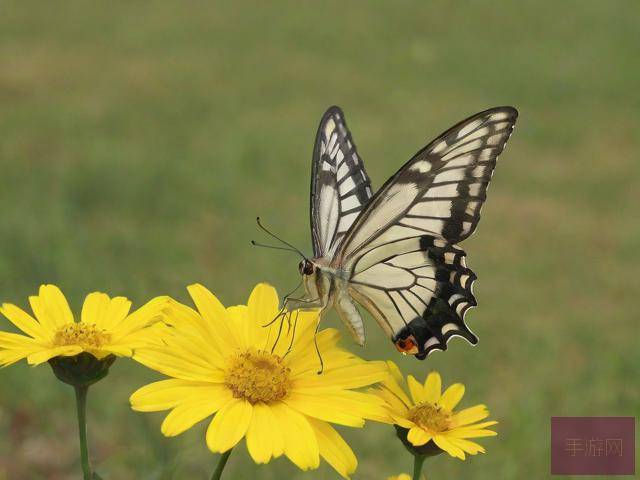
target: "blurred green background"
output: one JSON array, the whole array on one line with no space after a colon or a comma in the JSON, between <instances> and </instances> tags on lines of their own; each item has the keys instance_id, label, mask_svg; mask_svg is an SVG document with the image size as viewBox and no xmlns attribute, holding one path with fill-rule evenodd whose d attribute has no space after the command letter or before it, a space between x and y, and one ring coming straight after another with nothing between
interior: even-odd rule
<instances>
[{"instance_id":1,"label":"blurred green background","mask_svg":"<svg viewBox=\"0 0 640 480\"><path fill-rule=\"evenodd\" d=\"M494 105L512 104L521 111L519 123L497 169L478 233L463 245L479 278L475 290L480 306L466 317L481 340L476 349L459 339L423 362L398 356L370 318L364 357L395 359L404 371L424 376L431 368L441 371L447 384L459 380L468 386L463 406L486 402L499 423L499 437L483 440L488 453L463 462L440 455L425 464L429 479L547 478L550 415L636 415L640 412L638 326L640 96L638 51L640 5L637 1L493 2L448 2L439 0L426 2L30 2L2 1L0 10L0 298L23 305L44 281L60 285L78 310L86 292L98 290L129 296L138 304L162 292L187 301L185 286L199 280L230 304L243 302L256 281L269 280L283 292L297 283L297 257L251 247L248 240L261 237L253 221L258 214L281 236L309 251L308 202L311 149L318 120L329 104L341 105L376 188L432 137L466 116ZM96 467L105 479L167 479L208 478L217 459L205 448L203 424L174 439L164 439L158 430L162 415L136 414L128 408L128 394L157 375L122 359L90 394L90 434ZM0 479L79 479L72 390L56 381L47 366L32 369L22 364L0 371ZM410 469L411 459L386 426L372 425L345 433L361 461L355 479L378 479ZM336 478L330 467L304 474L282 459L260 468L250 462L244 446L232 455L226 478Z\"/></svg>"}]
</instances>

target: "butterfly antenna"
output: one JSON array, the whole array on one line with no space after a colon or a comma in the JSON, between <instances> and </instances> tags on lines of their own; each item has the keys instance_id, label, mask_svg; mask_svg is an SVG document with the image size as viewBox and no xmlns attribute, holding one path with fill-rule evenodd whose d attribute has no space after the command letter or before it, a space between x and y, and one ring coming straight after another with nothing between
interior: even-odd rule
<instances>
[{"instance_id":1,"label":"butterfly antenna","mask_svg":"<svg viewBox=\"0 0 640 480\"><path fill-rule=\"evenodd\" d=\"M288 251L291 252L298 253L296 250L286 247L269 245L257 242L253 240L251 240L251 244L254 246L271 249L278 250Z\"/></svg>"},{"instance_id":2,"label":"butterfly antenna","mask_svg":"<svg viewBox=\"0 0 640 480\"><path fill-rule=\"evenodd\" d=\"M260 229L261 229L265 232L270 236L283 244L289 247L293 251L297 252L304 260L308 258L297 248L288 242L277 236L265 227L261 222L260 217L256 217L256 221Z\"/></svg>"}]
</instances>

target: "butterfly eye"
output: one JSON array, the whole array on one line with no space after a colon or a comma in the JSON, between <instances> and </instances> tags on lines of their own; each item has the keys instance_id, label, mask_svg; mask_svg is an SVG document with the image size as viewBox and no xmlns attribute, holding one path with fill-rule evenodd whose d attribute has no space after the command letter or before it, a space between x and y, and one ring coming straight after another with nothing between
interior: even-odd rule
<instances>
[{"instance_id":1,"label":"butterfly eye","mask_svg":"<svg viewBox=\"0 0 640 480\"><path fill-rule=\"evenodd\" d=\"M299 265L299 270L302 275L309 275L313 274L314 270L314 267L312 262L308 260L304 259L306 260L301 261Z\"/></svg>"}]
</instances>

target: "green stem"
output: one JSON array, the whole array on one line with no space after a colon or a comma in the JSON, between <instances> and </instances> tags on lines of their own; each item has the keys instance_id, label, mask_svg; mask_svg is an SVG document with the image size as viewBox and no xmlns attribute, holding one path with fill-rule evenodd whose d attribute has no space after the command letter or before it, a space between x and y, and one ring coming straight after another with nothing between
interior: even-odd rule
<instances>
[{"instance_id":1,"label":"green stem","mask_svg":"<svg viewBox=\"0 0 640 480\"><path fill-rule=\"evenodd\" d=\"M216 469L211 476L211 480L219 480L221 477L224 469L231 454L232 450L233 449L229 449L229 450L223 453L220 458L217 465Z\"/></svg>"},{"instance_id":2,"label":"green stem","mask_svg":"<svg viewBox=\"0 0 640 480\"><path fill-rule=\"evenodd\" d=\"M92 480L92 472L88 452L86 422L86 401L88 390L88 386L75 386L77 413L79 434L81 461L84 480Z\"/></svg>"},{"instance_id":3,"label":"green stem","mask_svg":"<svg viewBox=\"0 0 640 480\"><path fill-rule=\"evenodd\" d=\"M423 464L426 458L425 456L421 455L414 455L414 463L413 480L419 480L421 479L421 475Z\"/></svg>"}]
</instances>

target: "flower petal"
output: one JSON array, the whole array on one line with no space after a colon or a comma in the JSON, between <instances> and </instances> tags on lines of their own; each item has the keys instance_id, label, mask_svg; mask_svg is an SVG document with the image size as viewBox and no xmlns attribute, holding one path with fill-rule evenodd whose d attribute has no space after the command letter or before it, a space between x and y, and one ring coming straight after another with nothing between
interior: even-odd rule
<instances>
[{"instance_id":1,"label":"flower petal","mask_svg":"<svg viewBox=\"0 0 640 480\"><path fill-rule=\"evenodd\" d=\"M161 426L161 431L164 435L169 437L179 435L190 428L197 423L212 415L234 399L231 393L226 387L220 385L210 385L210 386L198 388L193 388L190 396L173 409L166 417Z\"/></svg>"},{"instance_id":2,"label":"flower petal","mask_svg":"<svg viewBox=\"0 0 640 480\"><path fill-rule=\"evenodd\" d=\"M18 350L19 351L13 350L0 350L0 367L5 367L13 364L23 359L27 356L26 352Z\"/></svg>"},{"instance_id":3,"label":"flower petal","mask_svg":"<svg viewBox=\"0 0 640 480\"><path fill-rule=\"evenodd\" d=\"M0 313L1 313L18 328L23 332L32 337L39 340L49 339L52 335L53 332L48 332L29 314L13 304L4 303L0 309Z\"/></svg>"},{"instance_id":4,"label":"flower petal","mask_svg":"<svg viewBox=\"0 0 640 480\"><path fill-rule=\"evenodd\" d=\"M158 322L149 326L132 333L131 333L122 339L111 339L111 345L118 346L122 345L134 351L148 347L160 347L167 344L163 341L169 334L174 333L168 325L164 323Z\"/></svg>"},{"instance_id":5,"label":"flower petal","mask_svg":"<svg viewBox=\"0 0 640 480\"><path fill-rule=\"evenodd\" d=\"M484 429L484 428L498 424L498 422L496 421L485 421L487 422L476 423L463 426L458 426L451 429L452 431L473 430Z\"/></svg>"},{"instance_id":6,"label":"flower petal","mask_svg":"<svg viewBox=\"0 0 640 480\"><path fill-rule=\"evenodd\" d=\"M251 293L247 304L248 310L249 321L252 326L259 326L263 331L262 325L267 324L275 318L279 310L279 299L276 289L272 286L266 283L259 283L254 288Z\"/></svg>"},{"instance_id":7,"label":"flower petal","mask_svg":"<svg viewBox=\"0 0 640 480\"><path fill-rule=\"evenodd\" d=\"M253 407L248 401L239 399L233 399L218 411L208 427L206 435L206 440L208 448L214 452L223 453L234 447L242 438L246 433L251 421L253 411Z\"/></svg>"},{"instance_id":8,"label":"flower petal","mask_svg":"<svg viewBox=\"0 0 640 480\"><path fill-rule=\"evenodd\" d=\"M0 331L0 366L7 366L25 358L32 354L42 350L44 348L35 339L26 336L14 333Z\"/></svg>"},{"instance_id":9,"label":"flower petal","mask_svg":"<svg viewBox=\"0 0 640 480\"><path fill-rule=\"evenodd\" d=\"M193 353L172 345L172 348L164 347L147 347L135 351L133 359L152 369L171 377L192 381L210 382L219 383L224 382L224 371L206 363L203 359L199 358Z\"/></svg>"},{"instance_id":10,"label":"flower petal","mask_svg":"<svg viewBox=\"0 0 640 480\"><path fill-rule=\"evenodd\" d=\"M441 377L439 373L435 371L431 371L428 375L425 381L424 387L425 395L425 400L430 403L435 404L440 400L441 394Z\"/></svg>"},{"instance_id":11,"label":"flower petal","mask_svg":"<svg viewBox=\"0 0 640 480\"><path fill-rule=\"evenodd\" d=\"M408 409L404 403L396 396L391 392L385 388L378 388L369 390L374 393L384 400L386 404L389 411L405 417L408 413Z\"/></svg>"},{"instance_id":12,"label":"flower petal","mask_svg":"<svg viewBox=\"0 0 640 480\"><path fill-rule=\"evenodd\" d=\"M87 295L83 304L81 314L81 322L89 324L102 325L102 320L110 302L110 298L107 294L99 292L93 292Z\"/></svg>"},{"instance_id":13,"label":"flower petal","mask_svg":"<svg viewBox=\"0 0 640 480\"><path fill-rule=\"evenodd\" d=\"M390 375L387 379L383 381L383 387L389 391L403 403L408 407L412 406L413 404L401 386L404 385L404 380L401 382L397 382L394 376Z\"/></svg>"},{"instance_id":14,"label":"flower petal","mask_svg":"<svg viewBox=\"0 0 640 480\"><path fill-rule=\"evenodd\" d=\"M0 349L16 350L18 349L27 350L42 349L43 347L34 339L27 336L15 333L0 331Z\"/></svg>"},{"instance_id":15,"label":"flower petal","mask_svg":"<svg viewBox=\"0 0 640 480\"><path fill-rule=\"evenodd\" d=\"M81 318L82 322L86 323L93 324L105 330L110 331L124 320L127 316L131 307L131 303L126 297L115 297L112 299L107 295L100 292L93 292L86 297L82 307Z\"/></svg>"},{"instance_id":16,"label":"flower petal","mask_svg":"<svg viewBox=\"0 0 640 480\"><path fill-rule=\"evenodd\" d=\"M46 349L30 354L27 358L28 363L32 365L37 365L45 362L52 358L59 356L73 356L77 355L84 350L79 346L60 346L57 347Z\"/></svg>"},{"instance_id":17,"label":"flower petal","mask_svg":"<svg viewBox=\"0 0 640 480\"><path fill-rule=\"evenodd\" d=\"M188 397L195 389L209 387L212 383L204 382L197 382L178 379L168 379L149 384L138 389L129 398L131 405L134 410L147 412L167 410L173 408L179 404L183 399Z\"/></svg>"},{"instance_id":18,"label":"flower petal","mask_svg":"<svg viewBox=\"0 0 640 480\"><path fill-rule=\"evenodd\" d=\"M284 454L297 466L303 470L314 469L319 466L319 448L317 439L315 433L307 419L301 414L286 405L282 403L276 403L271 406L273 412L282 430L285 443Z\"/></svg>"},{"instance_id":19,"label":"flower petal","mask_svg":"<svg viewBox=\"0 0 640 480\"><path fill-rule=\"evenodd\" d=\"M415 423L404 416L401 416L394 413L391 413L391 418L393 419L393 423L407 429L410 429L412 428L417 425Z\"/></svg>"},{"instance_id":20,"label":"flower petal","mask_svg":"<svg viewBox=\"0 0 640 480\"><path fill-rule=\"evenodd\" d=\"M476 455L478 453L485 453L485 449L480 445L474 442L449 436L448 435L448 440L453 444L461 449L465 452L472 455Z\"/></svg>"},{"instance_id":21,"label":"flower petal","mask_svg":"<svg viewBox=\"0 0 640 480\"><path fill-rule=\"evenodd\" d=\"M489 416L489 412L486 405L481 404L475 406L464 409L455 413L454 414L452 419L455 426L461 426L470 424L484 419Z\"/></svg>"},{"instance_id":22,"label":"flower petal","mask_svg":"<svg viewBox=\"0 0 640 480\"><path fill-rule=\"evenodd\" d=\"M47 317L53 326L58 327L74 322L73 314L65 297L59 288L54 285L41 285L39 292L39 297L46 310Z\"/></svg>"},{"instance_id":23,"label":"flower petal","mask_svg":"<svg viewBox=\"0 0 640 480\"><path fill-rule=\"evenodd\" d=\"M162 311L168 305L170 298L166 296L160 296L152 299L136 310L132 312L122 320L118 322L118 318L125 306L121 300L117 300L116 304L111 304L105 314L105 323L109 325L115 341L125 338L130 334L138 331L162 320L163 316Z\"/></svg>"},{"instance_id":24,"label":"flower petal","mask_svg":"<svg viewBox=\"0 0 640 480\"><path fill-rule=\"evenodd\" d=\"M355 455L349 446L333 427L327 423L319 420L309 419L310 424L315 432L319 447L319 453L342 477L347 478L357 469L357 460Z\"/></svg>"},{"instance_id":25,"label":"flower petal","mask_svg":"<svg viewBox=\"0 0 640 480\"><path fill-rule=\"evenodd\" d=\"M130 357L133 355L133 351L130 347L123 345L106 345L97 350L105 356L109 354L113 354L120 357ZM99 357L93 351L89 352L95 355L93 356Z\"/></svg>"},{"instance_id":26,"label":"flower petal","mask_svg":"<svg viewBox=\"0 0 640 480\"><path fill-rule=\"evenodd\" d=\"M264 464L269 462L272 457L277 458L283 454L285 442L283 433L270 406L263 403L256 403L253 407L253 413L250 425L246 435L246 440L248 451L255 462L259 464Z\"/></svg>"},{"instance_id":27,"label":"flower petal","mask_svg":"<svg viewBox=\"0 0 640 480\"><path fill-rule=\"evenodd\" d=\"M497 432L490 430L484 429L480 429L464 428L462 429L456 429L449 432L448 431L448 435L457 438L476 438L496 436Z\"/></svg>"},{"instance_id":28,"label":"flower petal","mask_svg":"<svg viewBox=\"0 0 640 480\"><path fill-rule=\"evenodd\" d=\"M239 336L233 329L229 328L226 309L213 293L201 284L194 284L186 287L202 317L218 338L224 339L224 342L232 348L236 348L242 346Z\"/></svg>"},{"instance_id":29,"label":"flower petal","mask_svg":"<svg viewBox=\"0 0 640 480\"><path fill-rule=\"evenodd\" d=\"M465 389L464 384L457 383L448 387L442 396L438 403L444 408L450 411L452 411L460 401L464 395Z\"/></svg>"},{"instance_id":30,"label":"flower petal","mask_svg":"<svg viewBox=\"0 0 640 480\"><path fill-rule=\"evenodd\" d=\"M422 384L417 381L411 374L407 378L408 387L412 398L415 404L424 403L426 400L425 392Z\"/></svg>"},{"instance_id":31,"label":"flower petal","mask_svg":"<svg viewBox=\"0 0 640 480\"><path fill-rule=\"evenodd\" d=\"M334 364L330 362L330 358L326 358L326 371L321 375L317 375L317 363L315 372L294 376L297 388L306 390L313 389L328 389L330 390L359 388L380 382L388 376L385 363L377 361L371 361L365 362L355 358L351 358L348 366L336 368Z\"/></svg>"},{"instance_id":32,"label":"flower petal","mask_svg":"<svg viewBox=\"0 0 640 480\"><path fill-rule=\"evenodd\" d=\"M394 362L389 360L390 361L386 361L387 366L392 379L393 380L400 385L404 385L404 378L399 368Z\"/></svg>"},{"instance_id":33,"label":"flower petal","mask_svg":"<svg viewBox=\"0 0 640 480\"><path fill-rule=\"evenodd\" d=\"M240 341L240 345L244 348L248 348L252 346L265 349L269 347L261 343L257 337L257 332L258 328L249 321L248 310L247 306L243 305L235 305L226 308L228 328L234 332ZM265 329L261 329L264 336L266 334Z\"/></svg>"},{"instance_id":34,"label":"flower petal","mask_svg":"<svg viewBox=\"0 0 640 480\"><path fill-rule=\"evenodd\" d=\"M194 350L199 350L201 355L204 355L211 363L222 367L225 363L225 357L233 352L227 340L219 333L214 329L215 325L211 323L207 323L199 313L195 310L174 300L170 300L167 305L163 310L163 318L165 323L175 328L175 332L179 332L179 337L183 338L191 344Z\"/></svg>"},{"instance_id":35,"label":"flower petal","mask_svg":"<svg viewBox=\"0 0 640 480\"><path fill-rule=\"evenodd\" d=\"M364 425L364 418L386 418L386 411L383 406L382 400L376 396L365 393L350 391L345 391L315 395L293 390L284 401L289 406L306 415L333 423L354 427L360 427Z\"/></svg>"},{"instance_id":36,"label":"flower petal","mask_svg":"<svg viewBox=\"0 0 640 480\"><path fill-rule=\"evenodd\" d=\"M430 434L420 427L416 426L410 429L407 436L407 440L414 446L420 446L424 445L428 442L434 437Z\"/></svg>"},{"instance_id":37,"label":"flower petal","mask_svg":"<svg viewBox=\"0 0 640 480\"><path fill-rule=\"evenodd\" d=\"M438 447L446 452L451 456L464 460L465 459L465 455L463 450L449 441L444 435L438 434L433 439Z\"/></svg>"},{"instance_id":38,"label":"flower petal","mask_svg":"<svg viewBox=\"0 0 640 480\"><path fill-rule=\"evenodd\" d=\"M323 359L328 367L323 374L328 374L329 368L333 369L337 369L345 364L352 365L354 356L335 347L340 339L340 332L333 328L329 328L319 331L314 341L315 329L315 325L317 322L317 315L315 315L313 322L313 328L306 328L301 324L302 320L297 321L298 325L296 329L294 341L291 352L286 356L286 362L290 369L292 376L297 376L305 374L316 375L320 368L320 363L318 357L315 353L315 342L317 341L318 348L322 355ZM334 355L339 356L341 361L329 358ZM298 317L303 318L302 313Z\"/></svg>"}]
</instances>

